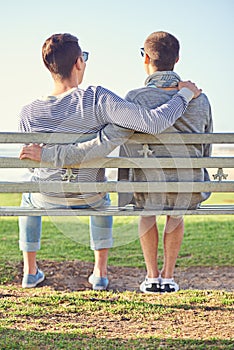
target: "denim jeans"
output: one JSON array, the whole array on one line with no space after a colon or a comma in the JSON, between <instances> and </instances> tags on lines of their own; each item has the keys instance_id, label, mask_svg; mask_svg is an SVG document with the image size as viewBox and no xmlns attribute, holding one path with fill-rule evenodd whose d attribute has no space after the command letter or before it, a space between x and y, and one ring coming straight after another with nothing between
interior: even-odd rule
<instances>
[{"instance_id":1,"label":"denim jeans","mask_svg":"<svg viewBox=\"0 0 234 350\"><path fill-rule=\"evenodd\" d=\"M40 249L41 235L42 227L42 223L41 216L27 216L19 218L19 244L20 250L28 252L34 252ZM112 216L90 216L90 246L92 250L99 250L105 248L111 248L113 244L112 231L112 225L113 221ZM37 203L37 201L33 198L33 194L29 193L24 193L22 196L21 206L28 208L42 208L41 203ZM47 209L64 208L79 209L88 208L92 207L89 205L84 205L68 207L64 205L60 205L44 202L43 207ZM100 206L106 206L110 204L110 199L108 193L103 199L93 205L96 207Z\"/></svg>"}]
</instances>

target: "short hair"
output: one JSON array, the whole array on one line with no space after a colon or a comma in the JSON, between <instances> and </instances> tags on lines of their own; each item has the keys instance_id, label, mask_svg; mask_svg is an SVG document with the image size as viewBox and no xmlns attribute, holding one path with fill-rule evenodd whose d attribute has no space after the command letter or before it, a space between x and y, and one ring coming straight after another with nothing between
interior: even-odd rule
<instances>
[{"instance_id":1,"label":"short hair","mask_svg":"<svg viewBox=\"0 0 234 350\"><path fill-rule=\"evenodd\" d=\"M173 70L177 59L179 56L179 51L180 47L179 42L174 36L166 32L158 31L153 33L149 35L145 41L144 48L145 52L151 59L154 66L156 66L159 71L164 71Z\"/></svg>"},{"instance_id":2,"label":"short hair","mask_svg":"<svg viewBox=\"0 0 234 350\"><path fill-rule=\"evenodd\" d=\"M54 34L47 39L43 45L42 50L42 55L43 61L45 65L52 74L53 75L58 75L62 79L70 78L71 74L72 68L76 62L78 57L82 56L82 51L78 43L78 38L68 33L62 34Z\"/></svg>"}]
</instances>

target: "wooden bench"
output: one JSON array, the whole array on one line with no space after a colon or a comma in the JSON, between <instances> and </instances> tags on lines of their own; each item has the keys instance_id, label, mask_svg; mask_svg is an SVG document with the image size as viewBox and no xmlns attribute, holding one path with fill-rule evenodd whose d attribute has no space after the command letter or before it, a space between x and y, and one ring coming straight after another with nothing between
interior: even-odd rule
<instances>
[{"instance_id":1,"label":"wooden bench","mask_svg":"<svg viewBox=\"0 0 234 350\"><path fill-rule=\"evenodd\" d=\"M67 182L63 183L63 190L67 192L84 192L84 188L89 192L129 193L129 189L136 192L178 192L179 188L183 187L183 192L191 191L191 186L195 192L209 192L234 193L234 181L231 177L230 171L233 171L234 163L234 159L233 154L226 156L215 156L203 158L189 158L190 167L195 168L208 168L217 169L213 171L214 177L208 182L184 182L183 184L175 182L168 182L165 190L162 182L137 182L109 181L102 183L98 182L78 183ZM105 209L78 209L74 210L64 209L55 209L51 210L37 209L24 209L17 206L12 207L8 206L0 206L0 216L64 216L75 215L80 216L101 215L127 216L150 215L179 215L183 214L190 215L213 215L234 214L234 205L217 205L219 204L210 205L202 204L199 209L191 210L145 210L137 209L132 206L121 207L115 206L111 206ZM172 144L181 142L184 144L205 144L209 143L215 145L219 144L225 147L230 147L234 142L234 133L192 134L181 133L178 140L169 134L164 133L157 136L139 134L135 133L128 142L136 142L142 144ZM110 156L105 158L95 160L84 163L80 166L72 166L72 168L152 168L160 166L162 168L174 168L175 164L172 158L149 158L145 157L131 158L126 158ZM42 143L62 144L75 143L80 135L75 134L21 133L14 133L2 132L0 135L0 144L9 144ZM13 193L32 192L32 193L49 190L54 192L61 191L61 183L55 182L38 183L27 181L2 181L0 176L0 193ZM8 157L0 155L0 168L27 168L48 167L48 164L44 164L28 160L21 161L16 157ZM179 168L186 168L188 163L188 158L176 158L176 166Z\"/></svg>"}]
</instances>

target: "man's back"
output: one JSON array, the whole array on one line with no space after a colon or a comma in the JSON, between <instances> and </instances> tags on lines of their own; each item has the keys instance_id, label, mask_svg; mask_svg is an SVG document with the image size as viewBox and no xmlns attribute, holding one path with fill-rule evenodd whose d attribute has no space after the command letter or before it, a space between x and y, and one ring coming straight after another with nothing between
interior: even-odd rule
<instances>
[{"instance_id":1,"label":"man's back","mask_svg":"<svg viewBox=\"0 0 234 350\"><path fill-rule=\"evenodd\" d=\"M208 132L208 130L212 129L212 122L210 106L209 102L205 94L202 93L198 98L192 100L184 114L175 122L173 126L165 130L164 132ZM169 90L161 88L153 87L145 87L136 89L129 92L126 97L127 100L146 107L150 109L160 105L167 102L177 91L177 89Z\"/></svg>"},{"instance_id":2,"label":"man's back","mask_svg":"<svg viewBox=\"0 0 234 350\"><path fill-rule=\"evenodd\" d=\"M194 132L199 133L212 132L212 121L210 105L206 96L202 93L198 98L193 100L184 114L177 120L173 126L163 131L169 133L176 133L176 137L179 138L179 133L183 132L190 133ZM194 169L191 168L190 172L175 168L170 170L166 169L136 169L132 171L132 180L139 181L191 181L192 179L196 181L203 181L209 178L206 170ZM192 197L188 195L179 195L167 194L166 196L162 194L153 194L147 195L139 194L135 194L136 204L141 207L160 207L158 208L180 207L187 208L188 206L195 207L202 201L206 199L209 195L205 193L201 194L197 194ZM151 108L167 102L177 91L176 89L169 89L157 88L154 84L131 91L127 94L126 99L146 107ZM167 145L151 145L149 147L153 152L149 157L201 157L210 155L211 150L209 145ZM123 146L120 152L121 156L128 155L139 157L140 145L132 144L134 145ZM168 81L176 74L173 72L167 72ZM165 72L158 72L152 76L159 78Z\"/></svg>"},{"instance_id":3,"label":"man's back","mask_svg":"<svg viewBox=\"0 0 234 350\"><path fill-rule=\"evenodd\" d=\"M48 96L42 99L37 99L22 109L20 123L19 127L21 132L50 132L55 133L66 132L82 134L83 133L87 133L91 134L90 139L105 125L104 121L101 123L93 112L89 112L91 108L88 104L94 102L95 90L91 88L85 92L82 90L75 88L76 89L71 89L67 92L58 96ZM67 169L44 168L34 169L34 172L32 180L37 181L49 181L47 180L61 181ZM104 169L71 169L74 176L74 181L87 181L87 179L91 179L91 181L104 180ZM87 194L79 194L75 197L82 198L87 198ZM59 194L49 193L52 197L57 197L62 196ZM74 194L65 193L65 197L74 197Z\"/></svg>"}]
</instances>

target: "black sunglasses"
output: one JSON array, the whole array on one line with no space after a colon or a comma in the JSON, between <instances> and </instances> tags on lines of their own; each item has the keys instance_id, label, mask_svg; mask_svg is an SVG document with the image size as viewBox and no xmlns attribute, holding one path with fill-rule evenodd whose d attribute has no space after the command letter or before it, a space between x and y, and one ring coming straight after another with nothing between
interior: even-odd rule
<instances>
[{"instance_id":1,"label":"black sunglasses","mask_svg":"<svg viewBox=\"0 0 234 350\"><path fill-rule=\"evenodd\" d=\"M83 50L82 55L84 62L87 62L89 56L89 52L84 51Z\"/></svg>"},{"instance_id":2,"label":"black sunglasses","mask_svg":"<svg viewBox=\"0 0 234 350\"><path fill-rule=\"evenodd\" d=\"M140 48L140 52L142 57L144 57L145 53L144 48Z\"/></svg>"}]
</instances>

